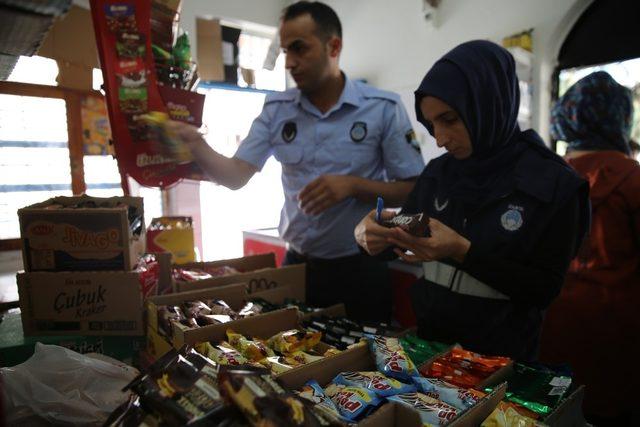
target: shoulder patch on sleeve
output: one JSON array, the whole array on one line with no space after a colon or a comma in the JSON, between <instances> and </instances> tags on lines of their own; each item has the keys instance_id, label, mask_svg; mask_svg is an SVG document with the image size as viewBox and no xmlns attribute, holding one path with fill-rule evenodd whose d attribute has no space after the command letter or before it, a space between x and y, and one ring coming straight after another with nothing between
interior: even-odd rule
<instances>
[{"instance_id":1,"label":"shoulder patch on sleeve","mask_svg":"<svg viewBox=\"0 0 640 427\"><path fill-rule=\"evenodd\" d=\"M290 89L283 92L278 92L270 93L266 96L265 100L265 104L277 102L291 102L295 100L297 95L297 89Z\"/></svg>"}]
</instances>

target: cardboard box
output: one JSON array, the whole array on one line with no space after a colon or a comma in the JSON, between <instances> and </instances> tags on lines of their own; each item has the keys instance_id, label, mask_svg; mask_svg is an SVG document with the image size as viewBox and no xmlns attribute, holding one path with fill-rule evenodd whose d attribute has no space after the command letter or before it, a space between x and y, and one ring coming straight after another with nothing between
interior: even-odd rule
<instances>
[{"instance_id":1,"label":"cardboard box","mask_svg":"<svg viewBox=\"0 0 640 427\"><path fill-rule=\"evenodd\" d=\"M222 43L222 33L220 21L217 19L210 19L196 18L197 52L198 71L202 80L207 81L225 81L225 73L223 60Z\"/></svg>"},{"instance_id":2,"label":"cardboard box","mask_svg":"<svg viewBox=\"0 0 640 427\"><path fill-rule=\"evenodd\" d=\"M151 360L155 360L170 351L173 347L169 341L157 331L148 326L146 336L146 353Z\"/></svg>"},{"instance_id":3,"label":"cardboard box","mask_svg":"<svg viewBox=\"0 0 640 427\"><path fill-rule=\"evenodd\" d=\"M279 383L292 390L300 389L309 379L314 379L324 387L339 373L347 371L367 371L376 370L374 356L370 351L368 345L359 345L334 356L298 368L284 373L278 376ZM459 416L447 425L454 427L474 427L479 425L488 417L505 395L506 384L502 384L496 388L476 405ZM399 405L395 408L390 408L391 404L386 404L368 418L362 421L359 425L371 427L386 426L422 426L420 419L411 414L416 412L405 406Z\"/></svg>"},{"instance_id":4,"label":"cardboard box","mask_svg":"<svg viewBox=\"0 0 640 427\"><path fill-rule=\"evenodd\" d=\"M98 198L86 196L77 197L57 197L17 210L20 224L24 267L26 271L91 271L114 270L129 271L134 268L139 257L145 251L143 199L139 197L124 197ZM94 202L98 204L111 203L124 205L111 208L101 208L53 209L52 205L72 206L80 202ZM133 207L140 215L141 225L134 234L130 229L128 207Z\"/></svg>"},{"instance_id":5,"label":"cardboard box","mask_svg":"<svg viewBox=\"0 0 640 427\"><path fill-rule=\"evenodd\" d=\"M37 342L65 347L82 354L89 353L100 353L133 366L138 366L138 353L143 347L144 337L100 336L67 336L63 335L53 336L47 336L25 337L23 331L20 311L16 309L9 313L5 314L0 324L0 366L14 366L24 362L32 356Z\"/></svg>"},{"instance_id":6,"label":"cardboard box","mask_svg":"<svg viewBox=\"0 0 640 427\"><path fill-rule=\"evenodd\" d=\"M256 292L250 294L249 298L261 298L269 302L276 304L283 304L286 298L292 298L292 295L296 294L296 290L286 284L275 288L274 288ZM313 317L319 316L338 317L346 317L346 308L343 303L338 303L325 308L321 308L313 312L307 313L301 313L303 320L307 320ZM300 301L304 302L306 301L302 300Z\"/></svg>"},{"instance_id":7,"label":"cardboard box","mask_svg":"<svg viewBox=\"0 0 640 427\"><path fill-rule=\"evenodd\" d=\"M115 335L143 335L143 303L138 272L49 272L17 273L17 279L24 334L28 336L37 335L65 335L69 334L114 336Z\"/></svg>"},{"instance_id":8,"label":"cardboard box","mask_svg":"<svg viewBox=\"0 0 640 427\"><path fill-rule=\"evenodd\" d=\"M243 273L212 278L186 283L176 282L175 291L180 292L213 287L221 285L243 282L247 283L249 294L286 285L291 287L291 297L306 302L306 293L305 289L306 279L306 268L305 264L292 265L276 268L275 254L270 253L220 261L191 263L178 265L176 267L201 269L206 266L212 267L229 266L237 269Z\"/></svg>"},{"instance_id":9,"label":"cardboard box","mask_svg":"<svg viewBox=\"0 0 640 427\"><path fill-rule=\"evenodd\" d=\"M585 387L581 385L564 399L561 402L543 421L546 424L551 427L581 427L587 425L582 410L582 405L584 397Z\"/></svg>"},{"instance_id":10,"label":"cardboard box","mask_svg":"<svg viewBox=\"0 0 640 427\"><path fill-rule=\"evenodd\" d=\"M196 260L194 248L194 234L191 217L160 217L153 219L146 233L147 247L147 252L167 252L171 253L173 263L180 264L193 262ZM161 228L163 223L168 226L164 229ZM180 223L181 227L176 226Z\"/></svg>"}]
</instances>

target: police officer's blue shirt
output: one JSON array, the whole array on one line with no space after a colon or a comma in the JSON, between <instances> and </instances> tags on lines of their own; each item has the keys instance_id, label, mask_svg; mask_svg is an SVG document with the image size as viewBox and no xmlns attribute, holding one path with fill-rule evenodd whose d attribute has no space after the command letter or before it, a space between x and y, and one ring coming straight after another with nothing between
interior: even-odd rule
<instances>
[{"instance_id":1,"label":"police officer's blue shirt","mask_svg":"<svg viewBox=\"0 0 640 427\"><path fill-rule=\"evenodd\" d=\"M350 197L317 215L307 215L300 209L297 196L306 185L322 175L351 175L377 181L406 179L419 176L424 166L410 121L398 95L377 89L360 82L352 81L345 76L344 89L336 105L323 114L297 89L268 95L261 113L254 121L247 137L234 156L261 169L272 154L282 165L282 179L285 201L281 214L279 228L281 237L297 252L319 258L336 258L360 253L353 235L354 226L375 206Z\"/></svg>"}]
</instances>

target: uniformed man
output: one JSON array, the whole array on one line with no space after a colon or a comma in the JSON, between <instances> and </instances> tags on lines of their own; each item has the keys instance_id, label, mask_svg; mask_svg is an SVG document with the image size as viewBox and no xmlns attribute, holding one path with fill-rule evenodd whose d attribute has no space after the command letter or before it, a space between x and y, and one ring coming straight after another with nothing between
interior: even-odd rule
<instances>
[{"instance_id":1,"label":"uniformed man","mask_svg":"<svg viewBox=\"0 0 640 427\"><path fill-rule=\"evenodd\" d=\"M424 166L410 122L398 96L349 79L339 68L339 57L342 49L341 24L335 12L324 3L300 1L283 10L280 32L281 45L286 56L286 65L298 87L267 96L262 112L255 120L246 139L242 143L232 159L214 152L193 128L174 123L176 130L186 140L199 164L211 180L232 189L241 188L262 167L272 154L281 163L285 201L278 230L289 247L284 264L307 263L307 303L312 306L325 306L344 301L350 318L366 320L387 320L391 313L391 288L386 264L360 252L353 235L354 226L375 204L376 196L382 196L388 206L401 206Z\"/></svg>"}]
</instances>

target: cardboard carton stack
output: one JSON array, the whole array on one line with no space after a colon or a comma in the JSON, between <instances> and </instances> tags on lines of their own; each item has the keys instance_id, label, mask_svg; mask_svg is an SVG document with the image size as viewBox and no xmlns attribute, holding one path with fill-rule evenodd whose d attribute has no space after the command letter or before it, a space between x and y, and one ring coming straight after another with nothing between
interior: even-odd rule
<instances>
[{"instance_id":1,"label":"cardboard carton stack","mask_svg":"<svg viewBox=\"0 0 640 427\"><path fill-rule=\"evenodd\" d=\"M141 292L140 274L133 270L145 249L143 202L139 197L96 198L87 196L73 197L58 197L18 210L25 272L18 273L17 278L24 335L96 335L103 336L126 335L143 335L143 296Z\"/></svg>"}]
</instances>

